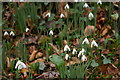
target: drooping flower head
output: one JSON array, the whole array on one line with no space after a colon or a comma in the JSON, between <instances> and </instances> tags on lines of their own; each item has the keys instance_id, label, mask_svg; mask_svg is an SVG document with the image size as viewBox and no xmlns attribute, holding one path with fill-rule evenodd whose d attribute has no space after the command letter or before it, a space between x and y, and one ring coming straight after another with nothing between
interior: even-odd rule
<instances>
[{"instance_id":1,"label":"drooping flower head","mask_svg":"<svg viewBox=\"0 0 120 80\"><path fill-rule=\"evenodd\" d=\"M19 70L24 68L28 68L27 67L24 63L19 60L18 60L16 64L15 69L19 68L17 69Z\"/></svg>"},{"instance_id":2,"label":"drooping flower head","mask_svg":"<svg viewBox=\"0 0 120 80\"><path fill-rule=\"evenodd\" d=\"M70 51L70 49L68 45L66 44L64 48L64 51Z\"/></svg>"},{"instance_id":3,"label":"drooping flower head","mask_svg":"<svg viewBox=\"0 0 120 80\"><path fill-rule=\"evenodd\" d=\"M78 53L77 52L77 51L74 47L72 53L73 55Z\"/></svg>"},{"instance_id":4,"label":"drooping flower head","mask_svg":"<svg viewBox=\"0 0 120 80\"><path fill-rule=\"evenodd\" d=\"M87 57L84 55L82 55L81 59L83 62L87 60Z\"/></svg>"},{"instance_id":5,"label":"drooping flower head","mask_svg":"<svg viewBox=\"0 0 120 80\"><path fill-rule=\"evenodd\" d=\"M4 33L4 37L5 36L9 35L7 31L5 31Z\"/></svg>"},{"instance_id":6,"label":"drooping flower head","mask_svg":"<svg viewBox=\"0 0 120 80\"><path fill-rule=\"evenodd\" d=\"M51 13L49 12L45 15L49 17L51 16Z\"/></svg>"},{"instance_id":7,"label":"drooping flower head","mask_svg":"<svg viewBox=\"0 0 120 80\"><path fill-rule=\"evenodd\" d=\"M53 35L53 31L51 30L50 29L49 35Z\"/></svg>"},{"instance_id":8,"label":"drooping flower head","mask_svg":"<svg viewBox=\"0 0 120 80\"><path fill-rule=\"evenodd\" d=\"M79 58L82 54L83 56L85 52L86 52L84 48L81 48L83 49L79 52L78 56Z\"/></svg>"},{"instance_id":9,"label":"drooping flower head","mask_svg":"<svg viewBox=\"0 0 120 80\"><path fill-rule=\"evenodd\" d=\"M67 9L69 9L69 5L67 3L64 8Z\"/></svg>"},{"instance_id":10,"label":"drooping flower head","mask_svg":"<svg viewBox=\"0 0 120 80\"><path fill-rule=\"evenodd\" d=\"M12 30L10 33L10 36L15 36L15 34Z\"/></svg>"},{"instance_id":11,"label":"drooping flower head","mask_svg":"<svg viewBox=\"0 0 120 80\"><path fill-rule=\"evenodd\" d=\"M86 2L83 6L83 8L88 8L89 7L87 3Z\"/></svg>"},{"instance_id":12,"label":"drooping flower head","mask_svg":"<svg viewBox=\"0 0 120 80\"><path fill-rule=\"evenodd\" d=\"M29 30L29 28L26 28L26 32L30 31Z\"/></svg>"},{"instance_id":13,"label":"drooping flower head","mask_svg":"<svg viewBox=\"0 0 120 80\"><path fill-rule=\"evenodd\" d=\"M95 41L94 39L91 43L91 49L93 46L98 47L98 45Z\"/></svg>"},{"instance_id":14,"label":"drooping flower head","mask_svg":"<svg viewBox=\"0 0 120 80\"><path fill-rule=\"evenodd\" d=\"M87 43L85 44L90 44L88 39L86 38L85 38L82 43L82 44Z\"/></svg>"},{"instance_id":15,"label":"drooping flower head","mask_svg":"<svg viewBox=\"0 0 120 80\"><path fill-rule=\"evenodd\" d=\"M97 4L103 5L102 4L101 0L98 0Z\"/></svg>"},{"instance_id":16,"label":"drooping flower head","mask_svg":"<svg viewBox=\"0 0 120 80\"><path fill-rule=\"evenodd\" d=\"M65 17L63 13L61 13L60 15L60 19L61 18Z\"/></svg>"},{"instance_id":17,"label":"drooping flower head","mask_svg":"<svg viewBox=\"0 0 120 80\"><path fill-rule=\"evenodd\" d=\"M65 60L68 60L69 59L69 55L67 53L65 56Z\"/></svg>"},{"instance_id":18,"label":"drooping flower head","mask_svg":"<svg viewBox=\"0 0 120 80\"><path fill-rule=\"evenodd\" d=\"M92 20L94 17L93 13L91 11L88 16L89 20Z\"/></svg>"}]
</instances>

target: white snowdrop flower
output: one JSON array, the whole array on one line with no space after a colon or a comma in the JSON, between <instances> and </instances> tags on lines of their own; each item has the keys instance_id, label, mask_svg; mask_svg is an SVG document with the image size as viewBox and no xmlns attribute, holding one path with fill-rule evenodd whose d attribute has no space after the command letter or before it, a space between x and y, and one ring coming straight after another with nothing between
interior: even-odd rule
<instances>
[{"instance_id":1,"label":"white snowdrop flower","mask_svg":"<svg viewBox=\"0 0 120 80\"><path fill-rule=\"evenodd\" d=\"M64 8L67 9L69 9L69 5L67 3Z\"/></svg>"},{"instance_id":2,"label":"white snowdrop flower","mask_svg":"<svg viewBox=\"0 0 120 80\"><path fill-rule=\"evenodd\" d=\"M81 53L79 51L78 58L81 56Z\"/></svg>"},{"instance_id":3,"label":"white snowdrop flower","mask_svg":"<svg viewBox=\"0 0 120 80\"><path fill-rule=\"evenodd\" d=\"M86 61L87 59L88 58L84 55L82 55L81 59L82 61Z\"/></svg>"},{"instance_id":4,"label":"white snowdrop flower","mask_svg":"<svg viewBox=\"0 0 120 80\"><path fill-rule=\"evenodd\" d=\"M30 31L29 30L29 28L26 28L26 32Z\"/></svg>"},{"instance_id":5,"label":"white snowdrop flower","mask_svg":"<svg viewBox=\"0 0 120 80\"><path fill-rule=\"evenodd\" d=\"M102 4L101 0L98 0L97 4L103 5Z\"/></svg>"},{"instance_id":6,"label":"white snowdrop flower","mask_svg":"<svg viewBox=\"0 0 120 80\"><path fill-rule=\"evenodd\" d=\"M85 38L82 43L83 45L84 43L89 44L89 40L86 38Z\"/></svg>"},{"instance_id":7,"label":"white snowdrop flower","mask_svg":"<svg viewBox=\"0 0 120 80\"><path fill-rule=\"evenodd\" d=\"M18 60L15 66L15 69L19 68L17 69L19 70L23 68L26 68L27 67L24 63L19 60Z\"/></svg>"},{"instance_id":8,"label":"white snowdrop flower","mask_svg":"<svg viewBox=\"0 0 120 80\"><path fill-rule=\"evenodd\" d=\"M98 45L95 41L94 39L91 43L91 48L94 46L98 47Z\"/></svg>"},{"instance_id":9,"label":"white snowdrop flower","mask_svg":"<svg viewBox=\"0 0 120 80\"><path fill-rule=\"evenodd\" d=\"M73 55L78 53L77 52L77 51L74 47L72 53Z\"/></svg>"},{"instance_id":10,"label":"white snowdrop flower","mask_svg":"<svg viewBox=\"0 0 120 80\"><path fill-rule=\"evenodd\" d=\"M60 19L61 18L65 17L63 13L61 13L60 15Z\"/></svg>"},{"instance_id":11,"label":"white snowdrop flower","mask_svg":"<svg viewBox=\"0 0 120 80\"><path fill-rule=\"evenodd\" d=\"M49 35L53 35L53 31L51 30L50 29Z\"/></svg>"},{"instance_id":12,"label":"white snowdrop flower","mask_svg":"<svg viewBox=\"0 0 120 80\"><path fill-rule=\"evenodd\" d=\"M94 17L93 13L91 11L88 16L89 20L92 20Z\"/></svg>"},{"instance_id":13,"label":"white snowdrop flower","mask_svg":"<svg viewBox=\"0 0 120 80\"><path fill-rule=\"evenodd\" d=\"M10 36L15 36L15 34L12 30L10 33Z\"/></svg>"},{"instance_id":14,"label":"white snowdrop flower","mask_svg":"<svg viewBox=\"0 0 120 80\"><path fill-rule=\"evenodd\" d=\"M83 8L88 8L89 7L87 3L86 2L83 6Z\"/></svg>"},{"instance_id":15,"label":"white snowdrop flower","mask_svg":"<svg viewBox=\"0 0 120 80\"><path fill-rule=\"evenodd\" d=\"M46 15L46 16L50 17L51 15L49 11Z\"/></svg>"},{"instance_id":16,"label":"white snowdrop flower","mask_svg":"<svg viewBox=\"0 0 120 80\"><path fill-rule=\"evenodd\" d=\"M9 35L7 31L5 31L4 33L4 37L5 36Z\"/></svg>"},{"instance_id":17,"label":"white snowdrop flower","mask_svg":"<svg viewBox=\"0 0 120 80\"><path fill-rule=\"evenodd\" d=\"M84 48L81 48L83 49L79 52L78 56L79 58L82 54L83 56L85 52L86 52Z\"/></svg>"},{"instance_id":18,"label":"white snowdrop flower","mask_svg":"<svg viewBox=\"0 0 120 80\"><path fill-rule=\"evenodd\" d=\"M68 60L69 56L67 53L65 56L65 60Z\"/></svg>"},{"instance_id":19,"label":"white snowdrop flower","mask_svg":"<svg viewBox=\"0 0 120 80\"><path fill-rule=\"evenodd\" d=\"M70 49L68 45L65 45L64 50L65 51L70 51Z\"/></svg>"},{"instance_id":20,"label":"white snowdrop flower","mask_svg":"<svg viewBox=\"0 0 120 80\"><path fill-rule=\"evenodd\" d=\"M82 48L81 52L84 53L86 52L84 48ZM83 55L83 54L82 53L82 55Z\"/></svg>"}]
</instances>

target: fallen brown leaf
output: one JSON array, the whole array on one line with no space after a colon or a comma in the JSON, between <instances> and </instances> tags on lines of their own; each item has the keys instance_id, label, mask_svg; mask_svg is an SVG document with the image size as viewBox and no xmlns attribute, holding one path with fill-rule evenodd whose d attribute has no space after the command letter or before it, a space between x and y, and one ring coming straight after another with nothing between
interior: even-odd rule
<instances>
[{"instance_id":1,"label":"fallen brown leaf","mask_svg":"<svg viewBox=\"0 0 120 80\"><path fill-rule=\"evenodd\" d=\"M101 36L107 35L105 34L108 33L108 29L106 27L101 34Z\"/></svg>"},{"instance_id":2,"label":"fallen brown leaf","mask_svg":"<svg viewBox=\"0 0 120 80\"><path fill-rule=\"evenodd\" d=\"M25 68L21 70L21 74L22 72L24 76L24 78L27 78L27 75L28 69L25 69Z\"/></svg>"},{"instance_id":3,"label":"fallen brown leaf","mask_svg":"<svg viewBox=\"0 0 120 80\"><path fill-rule=\"evenodd\" d=\"M84 31L84 34L87 36L91 36L89 35L94 34L95 30L95 27L93 26L88 25L88 27L87 25Z\"/></svg>"},{"instance_id":4,"label":"fallen brown leaf","mask_svg":"<svg viewBox=\"0 0 120 80\"><path fill-rule=\"evenodd\" d=\"M63 45L65 46L67 44L67 40L63 40Z\"/></svg>"},{"instance_id":5,"label":"fallen brown leaf","mask_svg":"<svg viewBox=\"0 0 120 80\"><path fill-rule=\"evenodd\" d=\"M42 57L43 55L43 53L39 52L38 52L35 57L36 58Z\"/></svg>"},{"instance_id":6,"label":"fallen brown leaf","mask_svg":"<svg viewBox=\"0 0 120 80\"><path fill-rule=\"evenodd\" d=\"M7 57L6 56L7 68L10 67L10 59Z\"/></svg>"},{"instance_id":7,"label":"fallen brown leaf","mask_svg":"<svg viewBox=\"0 0 120 80\"><path fill-rule=\"evenodd\" d=\"M37 50L35 50L35 52L34 50L30 56L29 61L35 60L34 59L37 52Z\"/></svg>"},{"instance_id":8,"label":"fallen brown leaf","mask_svg":"<svg viewBox=\"0 0 120 80\"><path fill-rule=\"evenodd\" d=\"M46 60L40 58L36 60L30 63L31 64L35 64L33 63L39 62L40 63L45 61Z\"/></svg>"}]
</instances>

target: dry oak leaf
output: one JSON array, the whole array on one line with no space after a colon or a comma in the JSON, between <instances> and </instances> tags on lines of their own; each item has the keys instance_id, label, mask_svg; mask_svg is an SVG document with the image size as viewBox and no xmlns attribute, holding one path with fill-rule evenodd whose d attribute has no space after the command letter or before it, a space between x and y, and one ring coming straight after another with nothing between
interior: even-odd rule
<instances>
[{"instance_id":1,"label":"dry oak leaf","mask_svg":"<svg viewBox=\"0 0 120 80\"><path fill-rule=\"evenodd\" d=\"M101 34L101 36L107 35L105 34L108 33L108 29L106 27Z\"/></svg>"},{"instance_id":2,"label":"dry oak leaf","mask_svg":"<svg viewBox=\"0 0 120 80\"><path fill-rule=\"evenodd\" d=\"M104 25L104 26L101 30L100 32L102 33L99 35L103 36L106 35L111 28L111 26L109 25Z\"/></svg>"},{"instance_id":3,"label":"dry oak leaf","mask_svg":"<svg viewBox=\"0 0 120 80\"><path fill-rule=\"evenodd\" d=\"M30 63L31 64L35 64L33 63L39 62L40 63L46 61L44 59L38 58L38 59Z\"/></svg>"},{"instance_id":4,"label":"dry oak leaf","mask_svg":"<svg viewBox=\"0 0 120 80\"><path fill-rule=\"evenodd\" d=\"M36 58L42 57L43 55L43 53L39 52L38 52L35 57Z\"/></svg>"},{"instance_id":5,"label":"dry oak leaf","mask_svg":"<svg viewBox=\"0 0 120 80\"><path fill-rule=\"evenodd\" d=\"M30 56L29 61L35 60L34 59L37 52L37 50L35 50L35 52L34 50Z\"/></svg>"},{"instance_id":6,"label":"dry oak leaf","mask_svg":"<svg viewBox=\"0 0 120 80\"><path fill-rule=\"evenodd\" d=\"M84 34L87 36L91 36L89 35L94 34L95 30L95 27L93 26L88 25L88 27L87 25L84 31Z\"/></svg>"},{"instance_id":7,"label":"dry oak leaf","mask_svg":"<svg viewBox=\"0 0 120 80\"><path fill-rule=\"evenodd\" d=\"M27 75L28 69L25 68L21 70L21 73L23 73L25 79L26 77L27 79Z\"/></svg>"}]
</instances>

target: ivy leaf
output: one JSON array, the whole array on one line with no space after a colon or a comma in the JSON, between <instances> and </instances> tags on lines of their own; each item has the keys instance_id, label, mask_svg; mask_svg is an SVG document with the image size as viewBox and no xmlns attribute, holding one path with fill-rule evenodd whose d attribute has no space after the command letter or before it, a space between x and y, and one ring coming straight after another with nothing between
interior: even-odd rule
<instances>
[{"instance_id":1,"label":"ivy leaf","mask_svg":"<svg viewBox=\"0 0 120 80\"><path fill-rule=\"evenodd\" d=\"M92 60L91 66L94 67L96 67L100 65L94 61L96 60Z\"/></svg>"},{"instance_id":2,"label":"ivy leaf","mask_svg":"<svg viewBox=\"0 0 120 80\"><path fill-rule=\"evenodd\" d=\"M111 60L106 58L103 59L103 64L106 64L111 63Z\"/></svg>"},{"instance_id":3,"label":"ivy leaf","mask_svg":"<svg viewBox=\"0 0 120 80\"><path fill-rule=\"evenodd\" d=\"M40 70L44 70L45 66L46 67L44 63L45 62L41 62L40 64L39 62L39 68Z\"/></svg>"}]
</instances>

